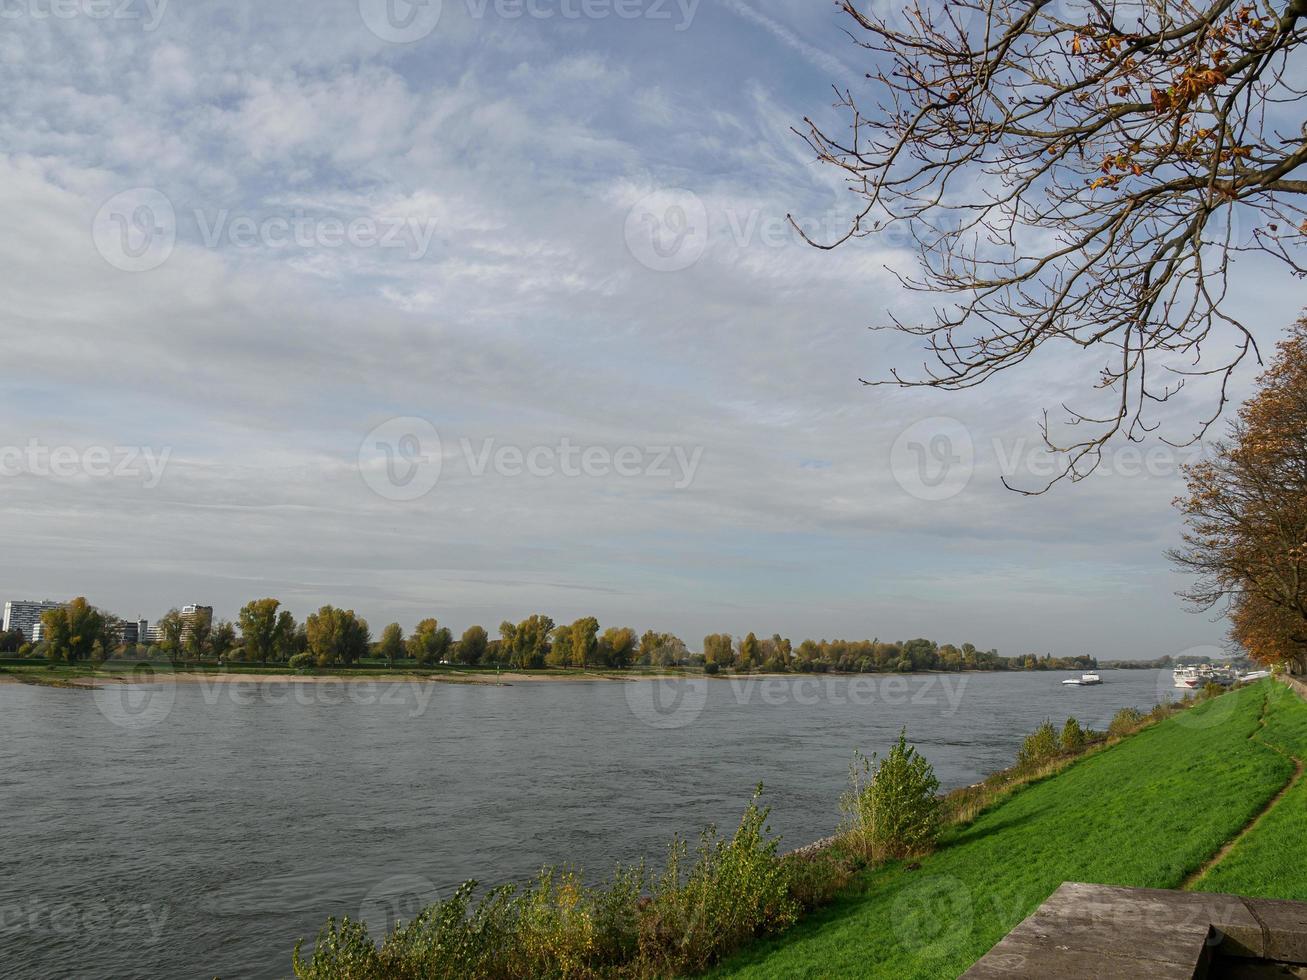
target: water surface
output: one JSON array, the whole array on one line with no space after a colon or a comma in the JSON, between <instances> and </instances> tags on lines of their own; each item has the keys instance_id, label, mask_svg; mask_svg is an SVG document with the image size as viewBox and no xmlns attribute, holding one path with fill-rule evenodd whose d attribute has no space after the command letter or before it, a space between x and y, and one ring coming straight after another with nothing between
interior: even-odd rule
<instances>
[{"instance_id":1,"label":"water surface","mask_svg":"<svg viewBox=\"0 0 1307 980\"><path fill-rule=\"evenodd\" d=\"M490 883L521 880L544 864L571 862L604 874L617 862L659 858L674 832L693 837L707 822L733 827L756 783L765 782L773 830L795 847L832 832L853 749L883 752L904 725L949 789L1011 764L1023 735L1046 717L1102 729L1121 706L1148 707L1171 693L1169 672L1107 671L1099 688L1063 688L1060 673L784 678L676 683L539 682L502 686L424 685L190 684L103 693L0 684L0 974L8 978L87 977L231 978L288 976L294 939L313 936L328 915L375 920L451 891L467 877Z\"/></svg>"}]
</instances>

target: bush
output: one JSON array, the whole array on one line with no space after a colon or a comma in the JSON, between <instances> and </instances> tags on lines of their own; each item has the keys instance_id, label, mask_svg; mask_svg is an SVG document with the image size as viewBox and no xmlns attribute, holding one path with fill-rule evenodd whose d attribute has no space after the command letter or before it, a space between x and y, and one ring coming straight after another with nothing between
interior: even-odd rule
<instances>
[{"instance_id":1,"label":"bush","mask_svg":"<svg viewBox=\"0 0 1307 980\"><path fill-rule=\"evenodd\" d=\"M886 757L877 763L875 754L869 759L857 752L850 769L851 789L841 801L851 842L870 860L875 861L913 856L929 852L937 841L940 824L939 782L930 763L907 743L905 728Z\"/></svg>"},{"instance_id":2,"label":"bush","mask_svg":"<svg viewBox=\"0 0 1307 980\"><path fill-rule=\"evenodd\" d=\"M1114 737L1121 737L1130 734L1139 728L1146 717L1134 707L1127 707L1119 710L1114 716L1108 727L1108 735Z\"/></svg>"},{"instance_id":3,"label":"bush","mask_svg":"<svg viewBox=\"0 0 1307 980\"><path fill-rule=\"evenodd\" d=\"M300 959L302 940L296 944L293 957L293 968L296 976L302 980L335 980L346 977L359 980L370 980L383 976L382 959L363 924L351 921L347 917L338 925L334 918L330 919L318 936L312 957L306 962Z\"/></svg>"},{"instance_id":4,"label":"bush","mask_svg":"<svg viewBox=\"0 0 1307 980\"><path fill-rule=\"evenodd\" d=\"M1077 752L1083 749L1087 741L1086 734L1075 718L1068 718L1062 730L1060 738L1060 747L1065 752Z\"/></svg>"},{"instance_id":5,"label":"bush","mask_svg":"<svg viewBox=\"0 0 1307 980\"><path fill-rule=\"evenodd\" d=\"M808 912L828 904L847 887L863 863L841 843L835 842L814 852L789 854L782 858L787 870L790 896L802 912Z\"/></svg>"},{"instance_id":6,"label":"bush","mask_svg":"<svg viewBox=\"0 0 1307 980\"><path fill-rule=\"evenodd\" d=\"M728 841L719 837L715 828L709 827L701 836L694 864L683 877L682 870L689 851L684 840L674 840L663 874L656 880L650 902L640 924L640 959L657 975L677 975L700 971L750 939L787 928L797 917L797 908L790 895L786 866L776 854L778 840L768 840L766 822L770 810L757 806L761 785L749 804L734 836Z\"/></svg>"},{"instance_id":7,"label":"bush","mask_svg":"<svg viewBox=\"0 0 1307 980\"><path fill-rule=\"evenodd\" d=\"M288 667L293 670L300 671L308 671L312 669L315 662L312 654L305 652L293 655L288 662Z\"/></svg>"},{"instance_id":8,"label":"bush","mask_svg":"<svg viewBox=\"0 0 1307 980\"><path fill-rule=\"evenodd\" d=\"M704 672L708 675L715 675L719 673L720 667L716 662L709 662L704 665Z\"/></svg>"},{"instance_id":9,"label":"bush","mask_svg":"<svg viewBox=\"0 0 1307 980\"><path fill-rule=\"evenodd\" d=\"M642 865L618 870L608 884L588 889L577 872L547 868L522 890L509 885L491 890L473 906L476 881L465 882L450 899L424 909L414 920L395 929L378 948L359 923L327 921L310 959L301 959L302 942L296 945L292 966L299 980L416 980L429 977L506 978L679 975L704 969L751 938L784 929L794 922L799 908L790 893L790 863L776 857L777 840L767 838L767 809L759 807L754 795L734 836L723 840L711 826L702 835L693 866L685 867L689 849L683 840L673 841L664 873L651 877Z\"/></svg>"},{"instance_id":10,"label":"bush","mask_svg":"<svg viewBox=\"0 0 1307 980\"><path fill-rule=\"evenodd\" d=\"M1017 769L1028 772L1041 767L1054 759L1060 754L1061 746L1058 734L1050 720L1046 719L1034 732L1026 737L1018 753Z\"/></svg>"}]
</instances>

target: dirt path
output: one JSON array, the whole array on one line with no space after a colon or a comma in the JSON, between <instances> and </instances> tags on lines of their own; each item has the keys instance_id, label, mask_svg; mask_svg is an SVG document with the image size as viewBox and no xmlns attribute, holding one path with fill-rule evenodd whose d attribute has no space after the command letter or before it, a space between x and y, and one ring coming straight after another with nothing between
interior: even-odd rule
<instances>
[{"instance_id":1,"label":"dirt path","mask_svg":"<svg viewBox=\"0 0 1307 980\"><path fill-rule=\"evenodd\" d=\"M1242 840L1255 830L1266 816L1301 780L1305 769L1303 760L1263 740L1259 735L1266 725L1266 716L1270 701L1269 695L1264 699L1257 727L1249 738L1293 762L1295 770L1287 782L1252 818L1235 837L1225 843L1200 867L1188 876L1180 887L1184 890L1189 890L1228 855Z\"/></svg>"}]
</instances>

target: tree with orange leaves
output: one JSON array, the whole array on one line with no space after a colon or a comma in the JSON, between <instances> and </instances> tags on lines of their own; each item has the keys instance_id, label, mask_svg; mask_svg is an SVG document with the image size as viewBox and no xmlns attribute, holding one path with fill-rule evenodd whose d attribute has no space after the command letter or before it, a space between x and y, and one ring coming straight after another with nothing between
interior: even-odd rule
<instances>
[{"instance_id":1,"label":"tree with orange leaves","mask_svg":"<svg viewBox=\"0 0 1307 980\"><path fill-rule=\"evenodd\" d=\"M1264 663L1283 663L1296 670L1307 670L1307 320L1304 316L1278 346L1275 359L1259 381L1259 392L1242 407L1227 440L1216 443L1210 458L1186 468L1188 495L1176 501L1186 520L1184 547L1169 553L1174 564L1197 576L1195 584L1182 595L1200 610L1225 604L1232 620L1231 637Z\"/></svg>"}]
</instances>

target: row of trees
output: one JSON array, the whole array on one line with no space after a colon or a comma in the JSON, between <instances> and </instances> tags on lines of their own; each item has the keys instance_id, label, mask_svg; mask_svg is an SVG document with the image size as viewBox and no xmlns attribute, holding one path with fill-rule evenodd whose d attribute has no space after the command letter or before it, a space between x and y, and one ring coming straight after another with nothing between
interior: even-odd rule
<instances>
[{"instance_id":1,"label":"row of trees","mask_svg":"<svg viewBox=\"0 0 1307 980\"><path fill-rule=\"evenodd\" d=\"M584 617L569 624L556 624L549 616L535 614L517 623L503 621L495 639L480 625L469 626L458 639L434 617L422 620L408 635L399 623L388 624L374 643L368 622L353 611L326 605L301 622L275 598L257 599L243 606L235 622L214 622L206 612L184 613L174 609L159 620L154 643L123 645L120 623L80 598L44 615L43 653L51 659L69 662L103 659L113 655L266 663L353 665L367 658L429 666L442 664L497 665L518 669L654 666L701 666L710 673L729 671L871 672L937 670L1060 670L1096 667L1095 658L1001 657L996 650L980 651L972 644L938 644L927 639L893 642L874 640L805 640L796 646L778 634L763 639L751 632L738 639L724 632L705 636L701 653L691 653L685 642L674 634L649 630L641 634L626 626L602 629L596 617Z\"/></svg>"},{"instance_id":2,"label":"row of trees","mask_svg":"<svg viewBox=\"0 0 1307 980\"><path fill-rule=\"evenodd\" d=\"M157 622L154 642L123 643L123 622L91 606L84 597L77 597L61 607L43 612L40 650L50 660L70 663L108 659L112 655L162 656L175 660L185 658L262 662L287 662L304 655L320 666L355 663L374 652L367 622L353 612L326 605L300 622L274 598L256 600L244 605L235 624L224 620L215 624L209 611L185 613L173 608ZM33 652L32 644L23 643L19 652Z\"/></svg>"}]
</instances>

